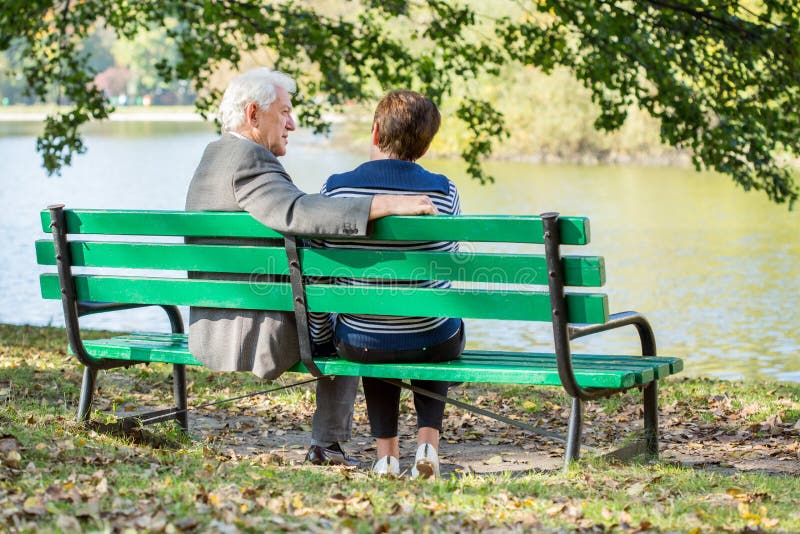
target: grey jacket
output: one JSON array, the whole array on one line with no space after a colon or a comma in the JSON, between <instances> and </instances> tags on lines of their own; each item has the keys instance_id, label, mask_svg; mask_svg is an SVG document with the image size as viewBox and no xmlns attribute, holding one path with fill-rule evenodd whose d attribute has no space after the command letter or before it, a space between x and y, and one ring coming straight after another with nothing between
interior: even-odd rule
<instances>
[{"instance_id":1,"label":"grey jacket","mask_svg":"<svg viewBox=\"0 0 800 534\"><path fill-rule=\"evenodd\" d=\"M366 235L371 198L350 198L330 199L317 194L309 195L299 190L275 156L265 148L251 141L227 133L207 146L188 189L186 207L190 211L246 211L263 224L283 233L340 236ZM189 347L192 354L212 370L229 371L249 370L260 377L275 378L299 360L299 348L295 321L292 312L243 310L191 307L190 312ZM197 238L186 241L197 243L277 244L283 245L282 240L228 239ZM225 280L250 280L248 274L190 273L190 278Z\"/></svg>"}]
</instances>

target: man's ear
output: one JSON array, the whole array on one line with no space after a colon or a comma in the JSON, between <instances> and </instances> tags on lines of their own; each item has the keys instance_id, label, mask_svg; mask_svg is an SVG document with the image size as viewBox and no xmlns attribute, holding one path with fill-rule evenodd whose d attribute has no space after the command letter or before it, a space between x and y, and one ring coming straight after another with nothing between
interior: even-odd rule
<instances>
[{"instance_id":1,"label":"man's ear","mask_svg":"<svg viewBox=\"0 0 800 534\"><path fill-rule=\"evenodd\" d=\"M248 126L256 126L257 120L257 113L259 108L256 103L251 102L247 104L244 110L245 122Z\"/></svg>"}]
</instances>

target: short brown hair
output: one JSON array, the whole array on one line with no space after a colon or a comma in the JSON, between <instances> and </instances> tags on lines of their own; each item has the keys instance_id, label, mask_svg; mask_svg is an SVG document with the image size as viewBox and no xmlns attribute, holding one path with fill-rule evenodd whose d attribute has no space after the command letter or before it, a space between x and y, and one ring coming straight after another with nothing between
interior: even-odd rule
<instances>
[{"instance_id":1,"label":"short brown hair","mask_svg":"<svg viewBox=\"0 0 800 534\"><path fill-rule=\"evenodd\" d=\"M373 124L378 126L378 146L384 153L401 160L414 161L422 156L426 151L439 128L441 120L440 114L436 106L432 101L421 94L414 91L404 90L392 91L385 95L379 103L375 111Z\"/></svg>"}]
</instances>

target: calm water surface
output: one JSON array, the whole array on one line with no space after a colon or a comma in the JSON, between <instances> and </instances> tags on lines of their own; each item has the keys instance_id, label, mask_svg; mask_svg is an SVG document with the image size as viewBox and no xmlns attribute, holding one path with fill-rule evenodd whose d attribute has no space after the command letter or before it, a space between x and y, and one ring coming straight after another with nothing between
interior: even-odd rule
<instances>
[{"instance_id":1,"label":"calm water surface","mask_svg":"<svg viewBox=\"0 0 800 534\"><path fill-rule=\"evenodd\" d=\"M551 166L497 162L488 166L498 182L485 187L471 181L457 162L424 160L426 168L449 175L459 186L465 213L537 214L547 211L589 216L592 224L592 244L580 250L605 256L610 311L638 310L646 314L655 329L660 354L685 357L687 374L734 378L766 378L800 382L800 311L800 212L769 204L759 193L745 193L725 177L685 169ZM32 241L42 236L37 212L52 202L83 208L183 209L185 190L205 145L216 137L210 127L200 123L107 123L88 130L88 151L58 178L46 178L34 147L38 124L0 123L0 174L2 202L0 229L4 259L0 264L0 323L62 325L60 303L39 298L37 274L46 270L36 265ZM302 189L315 192L329 174L349 170L367 156L333 150L325 141L301 132L290 138L289 153L283 162ZM468 347L549 350L551 335L548 329L525 323L468 322ZM121 330L140 328L166 330L166 322L158 310L138 310L85 318L83 326ZM633 332L621 331L575 342L574 351L635 353L637 340Z\"/></svg>"}]
</instances>

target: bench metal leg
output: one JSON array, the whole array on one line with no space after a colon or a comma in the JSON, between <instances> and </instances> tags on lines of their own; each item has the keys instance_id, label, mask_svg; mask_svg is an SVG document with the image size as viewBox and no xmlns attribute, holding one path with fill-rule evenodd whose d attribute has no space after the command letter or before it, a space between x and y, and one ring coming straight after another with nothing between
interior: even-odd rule
<instances>
[{"instance_id":1,"label":"bench metal leg","mask_svg":"<svg viewBox=\"0 0 800 534\"><path fill-rule=\"evenodd\" d=\"M647 454L654 457L658 457L658 410L657 406L658 392L657 382L655 380L643 387L644 425L645 437Z\"/></svg>"},{"instance_id":2,"label":"bench metal leg","mask_svg":"<svg viewBox=\"0 0 800 534\"><path fill-rule=\"evenodd\" d=\"M578 460L580 452L580 445L582 430L583 408L583 404L581 400L577 398L573 398L571 411L569 421L565 459L565 470L568 469L570 462Z\"/></svg>"},{"instance_id":3,"label":"bench metal leg","mask_svg":"<svg viewBox=\"0 0 800 534\"><path fill-rule=\"evenodd\" d=\"M97 374L97 370L89 367L84 367L84 371L79 402L77 417L77 422L83 422L89 417L93 398Z\"/></svg>"},{"instance_id":4,"label":"bench metal leg","mask_svg":"<svg viewBox=\"0 0 800 534\"><path fill-rule=\"evenodd\" d=\"M185 374L185 365L176 363L173 367L173 387L175 403L175 407L178 412L175 416L179 427L182 432L187 433L188 428L187 396Z\"/></svg>"}]
</instances>

